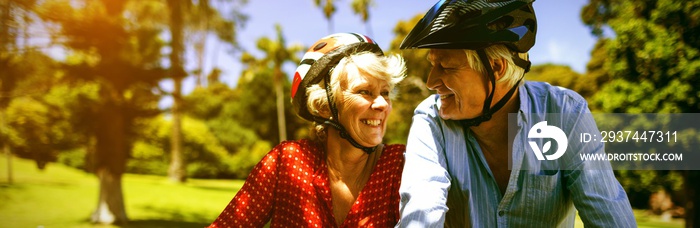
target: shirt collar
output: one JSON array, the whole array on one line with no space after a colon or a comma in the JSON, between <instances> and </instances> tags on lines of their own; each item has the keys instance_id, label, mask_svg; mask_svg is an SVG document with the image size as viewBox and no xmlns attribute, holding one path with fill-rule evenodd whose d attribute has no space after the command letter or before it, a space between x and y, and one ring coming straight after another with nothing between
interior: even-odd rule
<instances>
[{"instance_id":1,"label":"shirt collar","mask_svg":"<svg viewBox=\"0 0 700 228\"><path fill-rule=\"evenodd\" d=\"M530 115L527 114L531 113L531 103L532 101L527 97L529 96L528 89L525 85L527 85L525 81L520 87L519 85L519 92L520 106L518 112L518 122L522 122L526 123L530 122Z\"/></svg>"}]
</instances>

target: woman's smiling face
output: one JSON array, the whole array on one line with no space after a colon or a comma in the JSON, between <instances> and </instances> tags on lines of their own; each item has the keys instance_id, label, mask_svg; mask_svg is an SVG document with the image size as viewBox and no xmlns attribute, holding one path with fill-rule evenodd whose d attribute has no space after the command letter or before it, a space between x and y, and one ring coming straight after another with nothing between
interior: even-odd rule
<instances>
[{"instance_id":1,"label":"woman's smiling face","mask_svg":"<svg viewBox=\"0 0 700 228\"><path fill-rule=\"evenodd\" d=\"M367 147L372 147L380 144L385 134L386 126L386 121L392 109L389 95L391 88L388 82L377 77L373 77L356 70L349 70L344 83L341 83L342 92L339 98L339 121L346 129L350 136L360 144ZM349 65L348 68L356 67L353 65Z\"/></svg>"}]
</instances>

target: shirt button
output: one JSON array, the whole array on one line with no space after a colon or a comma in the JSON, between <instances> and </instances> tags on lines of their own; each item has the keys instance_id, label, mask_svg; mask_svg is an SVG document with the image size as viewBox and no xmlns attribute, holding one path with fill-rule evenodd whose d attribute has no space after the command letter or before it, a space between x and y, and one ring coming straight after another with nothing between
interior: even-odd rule
<instances>
[{"instance_id":1,"label":"shirt button","mask_svg":"<svg viewBox=\"0 0 700 228\"><path fill-rule=\"evenodd\" d=\"M499 211L498 214L500 216L502 216L506 213L503 211Z\"/></svg>"}]
</instances>

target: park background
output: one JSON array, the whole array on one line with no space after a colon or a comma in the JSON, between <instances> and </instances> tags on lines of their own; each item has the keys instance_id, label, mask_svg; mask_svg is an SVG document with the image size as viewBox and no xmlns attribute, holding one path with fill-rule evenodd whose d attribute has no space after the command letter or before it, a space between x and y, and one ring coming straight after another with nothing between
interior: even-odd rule
<instances>
[{"instance_id":1,"label":"park background","mask_svg":"<svg viewBox=\"0 0 700 228\"><path fill-rule=\"evenodd\" d=\"M373 37L386 52L403 54L409 66L408 78L401 84L385 141L389 143L405 143L414 107L430 93L423 83L429 69L424 50L397 50L401 41L434 1L311 0L277 1L233 0L1 0L0 9L0 153L0 227L110 227L114 226L139 227L203 227L213 220L241 186L252 166L280 140L307 138L310 126L292 113L289 100L290 78L304 50L319 38L334 32L360 32ZM535 66L526 78L571 88L585 97L594 113L700 113L700 1L574 0L570 1L538 0L534 4L538 19L537 45L529 52ZM698 210L692 206L700 204L698 171L666 170L630 171L620 170L615 173L628 194L640 227L700 227Z\"/></svg>"}]
</instances>

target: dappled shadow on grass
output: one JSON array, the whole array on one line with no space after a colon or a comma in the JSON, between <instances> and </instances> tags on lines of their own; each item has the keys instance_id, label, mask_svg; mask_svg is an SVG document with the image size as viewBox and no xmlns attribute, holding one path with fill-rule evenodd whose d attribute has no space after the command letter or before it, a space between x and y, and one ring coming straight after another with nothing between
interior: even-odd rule
<instances>
[{"instance_id":1,"label":"dappled shadow on grass","mask_svg":"<svg viewBox=\"0 0 700 228\"><path fill-rule=\"evenodd\" d=\"M140 208L145 211L158 211L158 217L130 220L129 223L121 227L130 228L158 228L162 227L193 228L195 227L200 228L208 226L208 222L213 221L212 216L199 211L193 211L187 208L170 208L151 205L147 205Z\"/></svg>"},{"instance_id":2,"label":"dappled shadow on grass","mask_svg":"<svg viewBox=\"0 0 700 228\"><path fill-rule=\"evenodd\" d=\"M20 186L17 184L1 183L0 184L0 189L8 189L13 188L17 188Z\"/></svg>"},{"instance_id":3,"label":"dappled shadow on grass","mask_svg":"<svg viewBox=\"0 0 700 228\"><path fill-rule=\"evenodd\" d=\"M205 227L209 225L208 223L188 222L184 221L178 221L156 220L132 220L127 224L119 227L128 228L185 228L201 228Z\"/></svg>"},{"instance_id":4,"label":"dappled shadow on grass","mask_svg":"<svg viewBox=\"0 0 700 228\"><path fill-rule=\"evenodd\" d=\"M216 191L225 192L230 192L235 193L240 190L240 187L228 187L210 186L190 186L193 188L199 189Z\"/></svg>"},{"instance_id":5,"label":"dappled shadow on grass","mask_svg":"<svg viewBox=\"0 0 700 228\"><path fill-rule=\"evenodd\" d=\"M75 185L76 184L62 181L51 181L39 180L41 181L33 180L28 180L24 179L26 180L21 180L21 182L16 182L11 184L6 182L1 182L0 184L0 188L4 189L17 188L26 188L27 185L39 185L55 187L66 188L70 187L74 187Z\"/></svg>"}]
</instances>

